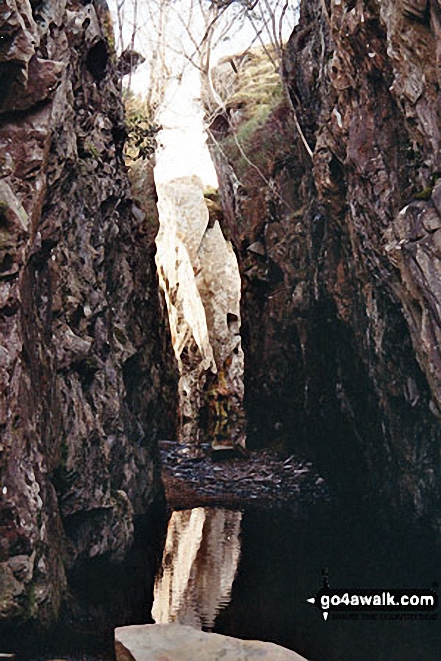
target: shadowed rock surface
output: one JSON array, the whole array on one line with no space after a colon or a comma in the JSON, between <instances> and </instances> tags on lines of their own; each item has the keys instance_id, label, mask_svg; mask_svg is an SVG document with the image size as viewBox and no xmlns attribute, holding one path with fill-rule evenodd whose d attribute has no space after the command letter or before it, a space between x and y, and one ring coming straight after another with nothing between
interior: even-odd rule
<instances>
[{"instance_id":1,"label":"shadowed rock surface","mask_svg":"<svg viewBox=\"0 0 441 661\"><path fill-rule=\"evenodd\" d=\"M50 625L68 602L67 613L76 620L103 622L129 613L131 601L146 599L149 531L146 516L161 492L156 438L174 433L176 402L175 367L157 289L153 241L158 223L133 205L123 159L124 119L105 2L35 2L8 0L0 8L1 39L0 44L0 336L0 639L25 622ZM139 596L118 580L137 537L145 550L146 581Z\"/></svg>"},{"instance_id":2,"label":"shadowed rock surface","mask_svg":"<svg viewBox=\"0 0 441 661\"><path fill-rule=\"evenodd\" d=\"M381 510L429 523L439 534L440 472L440 277L439 231L441 227L440 136L440 16L438 3L381 1L332 2L302 1L300 21L288 43L284 66L291 101L266 102L267 115L251 123L259 106L249 93L240 95L241 84L247 92L246 74L231 72L232 103L211 124L215 137L221 143L223 154L213 146L224 211L223 230L237 248L243 281L242 314L245 361L245 401L249 425L248 437L251 448L282 440L293 447L306 441L315 448L324 468L346 489L381 505ZM233 125L255 167L248 167L232 140ZM310 159L293 121L291 103L313 154Z\"/></svg>"}]
</instances>

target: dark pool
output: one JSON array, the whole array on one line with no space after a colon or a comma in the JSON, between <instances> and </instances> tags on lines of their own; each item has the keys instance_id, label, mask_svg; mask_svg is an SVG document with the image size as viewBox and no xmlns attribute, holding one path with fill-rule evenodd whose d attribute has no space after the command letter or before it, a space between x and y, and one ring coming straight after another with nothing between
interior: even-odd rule
<instances>
[{"instance_id":1,"label":"dark pool","mask_svg":"<svg viewBox=\"0 0 441 661\"><path fill-rule=\"evenodd\" d=\"M432 589L440 577L440 552L426 536L404 530L380 530L365 512L348 512L329 504L315 508L304 515L289 510L247 509L239 511L209 508L200 508L172 513L161 569L156 580L153 616L157 622L178 621L212 631L236 637L271 641L293 649L312 661L441 661L441 622L439 614L437 620L385 620L379 613L374 621L361 613L357 619L336 619L332 612L326 622L319 610L306 601L318 591L322 581L322 572L328 573L331 588L417 588Z\"/></svg>"}]
</instances>

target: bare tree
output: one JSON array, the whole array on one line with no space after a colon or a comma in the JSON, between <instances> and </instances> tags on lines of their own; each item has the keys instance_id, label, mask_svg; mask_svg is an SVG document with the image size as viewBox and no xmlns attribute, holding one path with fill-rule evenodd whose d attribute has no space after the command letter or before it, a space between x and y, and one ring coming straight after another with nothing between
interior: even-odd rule
<instances>
[{"instance_id":1,"label":"bare tree","mask_svg":"<svg viewBox=\"0 0 441 661\"><path fill-rule=\"evenodd\" d=\"M308 154L312 159L312 151L300 126L284 75L283 65L284 42L286 34L290 32L293 28L298 16L299 2L287 0L276 0L270 4L269 0L220 0L220 2L210 2L224 10L238 4L242 7L241 17L249 23L252 29L252 36L248 50L257 42L263 50L281 78L286 99L291 109L294 122L300 137ZM208 54L208 62L202 72L206 79L206 89L209 93L206 97L206 101L212 99L215 103L211 110L212 118L219 111L226 112L226 103L213 84ZM245 152L232 126L231 128L238 148L244 158L248 161L250 166L257 167ZM204 37L210 42L213 37L213 32L207 31ZM213 49L213 44L205 49L210 53ZM257 168L263 178L263 173Z\"/></svg>"},{"instance_id":2,"label":"bare tree","mask_svg":"<svg viewBox=\"0 0 441 661\"><path fill-rule=\"evenodd\" d=\"M216 85L213 79L213 63L230 48L234 41L240 43L240 49L243 53L259 45L281 79L286 99L292 113L294 123L307 152L312 158L312 151L302 131L283 76L283 58L284 42L297 20L299 0L110 0L117 21L118 46L121 53L128 42L132 50L140 50L148 61L148 80L143 91L149 107L154 111L158 109L166 96L167 88L173 80L182 80L188 66L196 68L200 74L205 106L208 110L207 127L218 113L227 114L228 90ZM231 129L242 155L255 167L252 156L246 153L232 124ZM241 65L241 60L231 56L230 60L233 70ZM129 74L128 85L130 89L132 78Z\"/></svg>"},{"instance_id":3,"label":"bare tree","mask_svg":"<svg viewBox=\"0 0 441 661\"><path fill-rule=\"evenodd\" d=\"M294 25L297 0L109 0L109 4L116 19L117 50L120 54L127 48L139 50L149 62L149 80L147 94L157 101L163 93L169 78L182 76L186 62L197 68L208 82L213 61L221 54L226 52L225 46L238 36L242 49L250 48L257 42L265 49L269 44L273 47L266 52L276 68L280 67L284 38Z\"/></svg>"}]
</instances>

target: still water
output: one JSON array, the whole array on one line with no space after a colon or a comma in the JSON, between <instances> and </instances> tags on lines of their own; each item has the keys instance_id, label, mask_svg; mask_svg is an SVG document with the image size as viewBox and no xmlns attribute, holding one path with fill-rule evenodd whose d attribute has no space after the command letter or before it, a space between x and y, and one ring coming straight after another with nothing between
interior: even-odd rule
<instances>
[{"instance_id":1,"label":"still water","mask_svg":"<svg viewBox=\"0 0 441 661\"><path fill-rule=\"evenodd\" d=\"M242 512L230 510L198 507L191 510L173 512L169 523L160 574L155 582L154 599L152 616L157 623L166 623L176 621L194 626L210 632L214 626L217 615L230 601L232 588L237 571L241 545L240 532Z\"/></svg>"},{"instance_id":2,"label":"still water","mask_svg":"<svg viewBox=\"0 0 441 661\"><path fill-rule=\"evenodd\" d=\"M375 619L339 620L331 617L325 622L319 610L306 601L320 589L323 569L328 572L331 588L372 588L380 590L391 588L433 588L440 576L440 554L428 538L401 530L379 532L374 522L367 522L365 513L345 513L329 506L316 508L303 516L296 512L285 510L198 508L173 512L169 524L161 568L156 579L152 618L161 623L176 621L235 637L272 641L295 650L312 661L441 661L441 619L408 621Z\"/></svg>"}]
</instances>

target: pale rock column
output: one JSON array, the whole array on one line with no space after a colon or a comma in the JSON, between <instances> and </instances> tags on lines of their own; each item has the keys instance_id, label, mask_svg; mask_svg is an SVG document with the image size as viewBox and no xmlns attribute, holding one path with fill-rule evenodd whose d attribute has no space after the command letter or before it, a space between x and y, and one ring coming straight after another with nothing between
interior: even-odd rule
<instances>
[{"instance_id":1,"label":"pale rock column","mask_svg":"<svg viewBox=\"0 0 441 661\"><path fill-rule=\"evenodd\" d=\"M160 228L157 238L157 254L156 259L161 287L164 291L169 317L173 345L180 373L179 390L181 423L180 440L189 444L196 443L200 436L201 426L201 410L205 411L205 433L209 436L237 442L243 440L243 354L240 337L240 276L236 258L230 242L226 241L218 222L209 228L209 213L203 197L203 184L197 176L179 178L157 185Z\"/></svg>"}]
</instances>

